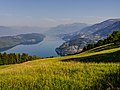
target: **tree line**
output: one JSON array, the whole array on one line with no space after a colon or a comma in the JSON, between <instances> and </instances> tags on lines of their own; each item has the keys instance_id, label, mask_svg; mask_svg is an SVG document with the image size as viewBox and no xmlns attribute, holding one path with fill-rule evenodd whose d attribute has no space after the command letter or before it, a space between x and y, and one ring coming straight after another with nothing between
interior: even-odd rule
<instances>
[{"instance_id":1,"label":"tree line","mask_svg":"<svg viewBox=\"0 0 120 90\"><path fill-rule=\"evenodd\" d=\"M40 59L40 57L36 56L29 56L29 55L25 53L19 54L11 53L7 54L6 52L4 53L0 53L0 65L4 65L13 64L17 64L22 63L28 61L35 60L36 59Z\"/></svg>"},{"instance_id":2,"label":"tree line","mask_svg":"<svg viewBox=\"0 0 120 90\"><path fill-rule=\"evenodd\" d=\"M113 33L108 35L106 39L100 40L96 43L94 44L89 44L83 48L82 52L86 51L99 46L111 43L118 44L120 44L120 31L119 30L117 31L113 31Z\"/></svg>"}]
</instances>

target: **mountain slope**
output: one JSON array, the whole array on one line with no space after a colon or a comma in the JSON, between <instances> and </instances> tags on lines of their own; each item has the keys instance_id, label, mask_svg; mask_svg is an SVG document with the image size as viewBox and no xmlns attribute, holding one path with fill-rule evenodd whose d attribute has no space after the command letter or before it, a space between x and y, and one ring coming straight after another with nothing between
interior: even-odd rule
<instances>
[{"instance_id":1,"label":"mountain slope","mask_svg":"<svg viewBox=\"0 0 120 90\"><path fill-rule=\"evenodd\" d=\"M32 89L30 90L50 89L60 90L63 89L68 90L78 89L76 90L85 89L120 89L119 73L120 69L119 64L120 66L120 48L118 47L115 48L106 50L103 50L99 52L90 52L92 51L82 53L80 54L70 56L51 58L47 58L34 61L30 61L22 64L11 65L5 66L0 66L0 77L3 77L1 78L0 79L0 89L5 90L10 90L11 88L15 90L18 89L27 89L25 90ZM105 46L101 46L102 49ZM99 62L100 63L95 63L95 62Z\"/></svg>"},{"instance_id":2,"label":"mountain slope","mask_svg":"<svg viewBox=\"0 0 120 90\"><path fill-rule=\"evenodd\" d=\"M57 48L56 49L57 53L60 55L66 55L78 53L81 51L82 51L83 47L89 44L91 44L91 42L86 42L86 40L88 41L92 41L93 44L99 40L107 37L107 35L112 33L112 32L116 30L120 30L120 19L110 19L108 20L107 20L103 22L90 26L81 30L82 34L81 34L77 32L73 34L63 37L63 39L67 41L67 42L64 43ZM94 33L91 32L95 31L94 32ZM88 33L90 34L85 34ZM81 38L83 39L80 39ZM77 42L79 43L76 43ZM70 43L72 44L69 44Z\"/></svg>"},{"instance_id":3,"label":"mountain slope","mask_svg":"<svg viewBox=\"0 0 120 90\"><path fill-rule=\"evenodd\" d=\"M81 31L85 33L92 33L104 28L105 28L111 25L116 22L120 21L120 19L109 19L100 23L95 24L91 26L85 28L81 30L80 29L80 33ZM78 32L79 32L79 31L78 31Z\"/></svg>"},{"instance_id":4,"label":"mountain slope","mask_svg":"<svg viewBox=\"0 0 120 90\"><path fill-rule=\"evenodd\" d=\"M107 35L112 33L112 32L116 30L120 30L120 21L116 22L109 26L105 28L99 30L93 33L92 35L96 35L97 34L101 36L99 37L106 37Z\"/></svg>"},{"instance_id":5,"label":"mountain slope","mask_svg":"<svg viewBox=\"0 0 120 90\"><path fill-rule=\"evenodd\" d=\"M78 38L76 39L75 39L68 41L64 43L59 47L55 49L58 55L62 55L61 56L74 54L82 51L83 47L87 45L87 44L96 43L94 41L87 38Z\"/></svg>"},{"instance_id":6,"label":"mountain slope","mask_svg":"<svg viewBox=\"0 0 120 90\"><path fill-rule=\"evenodd\" d=\"M98 31L106 28L107 30L107 26L108 27L115 23L115 22L119 22L120 20L120 19L108 19L108 20L95 24L84 28L77 31L69 34L63 37L63 39L66 39L64 40L69 39L70 39L78 37L81 37L81 34L83 36L84 34L84 37L89 37L89 35ZM110 34L109 32L108 34ZM67 36L67 37L66 38L66 36Z\"/></svg>"}]
</instances>

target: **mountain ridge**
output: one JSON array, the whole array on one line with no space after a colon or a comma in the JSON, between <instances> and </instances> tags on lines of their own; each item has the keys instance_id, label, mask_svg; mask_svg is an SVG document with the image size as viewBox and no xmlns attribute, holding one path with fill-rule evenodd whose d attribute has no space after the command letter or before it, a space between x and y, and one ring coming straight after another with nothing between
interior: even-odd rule
<instances>
[{"instance_id":1,"label":"mountain ridge","mask_svg":"<svg viewBox=\"0 0 120 90\"><path fill-rule=\"evenodd\" d=\"M62 34L65 34L74 32L87 26L89 25L85 23L73 23L71 24L62 24L52 28L47 31L46 33L49 34L53 35L58 36Z\"/></svg>"},{"instance_id":2,"label":"mountain ridge","mask_svg":"<svg viewBox=\"0 0 120 90\"><path fill-rule=\"evenodd\" d=\"M92 43L90 42L82 41L82 39L81 40L81 41L80 40L80 38L85 38L85 39L92 40L93 43L97 42L99 40L104 38L109 34L110 34L114 31L119 29L120 31L120 19L110 19L105 21L92 25L93 26L89 26L79 31L86 30L83 32L81 34L77 32L78 33L74 34L76 33L72 34L66 38L63 37L64 40L69 40L66 42L64 43L57 48L56 47L56 52L60 55L74 54L79 52L83 50L82 49L83 46L81 47L80 47L82 45L82 44L87 45ZM95 35L94 32L89 32L90 31L92 31L93 29L96 33L97 31L99 32L99 30L103 32L100 34L105 36L103 37L104 36L99 36L99 33L98 34L97 36L95 32ZM77 43L75 42L84 42L80 44L81 43L75 44ZM72 44L66 44L68 45L65 44L68 43L69 43L72 42ZM78 47L80 48L74 48L74 47ZM65 45L66 45L67 46L65 47L63 46ZM114 28L111 27L115 26L114 27ZM86 34L88 32L88 33L90 34ZM89 31L85 31L87 30ZM85 34L84 33L85 32L86 32ZM85 44L83 43L85 43L87 44Z\"/></svg>"},{"instance_id":3,"label":"mountain ridge","mask_svg":"<svg viewBox=\"0 0 120 90\"><path fill-rule=\"evenodd\" d=\"M93 33L92 35L96 35L97 34L101 36L101 37L105 37L109 34L110 34L115 30L120 30L120 21L116 22L109 26L99 30Z\"/></svg>"}]
</instances>

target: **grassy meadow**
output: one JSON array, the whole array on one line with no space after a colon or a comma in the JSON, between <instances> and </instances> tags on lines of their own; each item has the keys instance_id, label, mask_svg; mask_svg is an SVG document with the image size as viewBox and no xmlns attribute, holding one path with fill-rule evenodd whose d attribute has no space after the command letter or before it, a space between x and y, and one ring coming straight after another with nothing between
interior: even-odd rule
<instances>
[{"instance_id":1,"label":"grassy meadow","mask_svg":"<svg viewBox=\"0 0 120 90\"><path fill-rule=\"evenodd\" d=\"M20 64L6 65L0 66L0 90L107 90L105 89L112 90L119 90L120 88L120 76L119 78L120 70L120 47L118 46L112 48L112 45L115 46L112 44L108 44L108 45L101 46L80 54L73 55L61 57L49 58L41 59L33 61L30 61Z\"/></svg>"}]
</instances>

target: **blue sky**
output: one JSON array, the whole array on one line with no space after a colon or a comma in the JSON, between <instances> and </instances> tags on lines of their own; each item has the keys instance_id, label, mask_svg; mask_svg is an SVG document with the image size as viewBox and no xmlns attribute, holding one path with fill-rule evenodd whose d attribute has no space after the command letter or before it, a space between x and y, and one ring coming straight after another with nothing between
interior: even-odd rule
<instances>
[{"instance_id":1,"label":"blue sky","mask_svg":"<svg viewBox=\"0 0 120 90\"><path fill-rule=\"evenodd\" d=\"M84 23L88 23L92 24L98 22L111 18L119 18L120 16L120 0L0 0L0 25L11 26L32 26L47 27L56 26L54 25L62 24L78 22Z\"/></svg>"}]
</instances>

